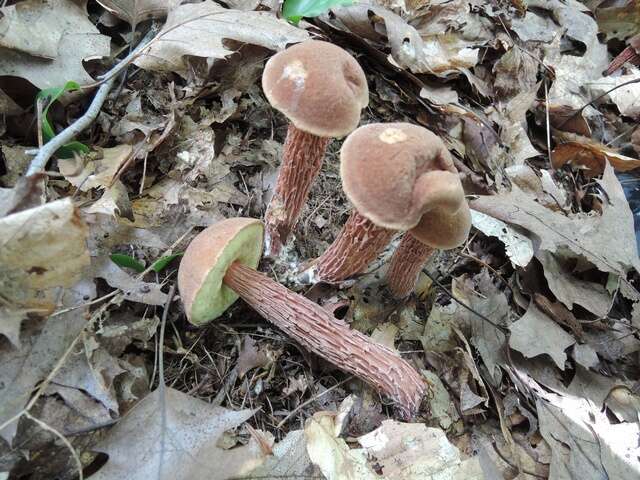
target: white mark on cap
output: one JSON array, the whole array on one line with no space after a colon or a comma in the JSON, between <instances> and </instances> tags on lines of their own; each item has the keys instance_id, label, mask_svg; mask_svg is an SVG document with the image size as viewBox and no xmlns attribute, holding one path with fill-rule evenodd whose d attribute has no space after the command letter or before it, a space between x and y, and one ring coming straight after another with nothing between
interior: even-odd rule
<instances>
[{"instance_id":1,"label":"white mark on cap","mask_svg":"<svg viewBox=\"0 0 640 480\"><path fill-rule=\"evenodd\" d=\"M282 78L290 80L295 84L296 88L300 88L304 87L305 81L307 77L308 73L303 64L303 63L298 60L294 60L285 66L282 74Z\"/></svg>"},{"instance_id":2,"label":"white mark on cap","mask_svg":"<svg viewBox=\"0 0 640 480\"><path fill-rule=\"evenodd\" d=\"M390 127L381 132L379 136L380 141L387 144L393 144L405 141L408 137L401 129L395 128Z\"/></svg>"}]
</instances>

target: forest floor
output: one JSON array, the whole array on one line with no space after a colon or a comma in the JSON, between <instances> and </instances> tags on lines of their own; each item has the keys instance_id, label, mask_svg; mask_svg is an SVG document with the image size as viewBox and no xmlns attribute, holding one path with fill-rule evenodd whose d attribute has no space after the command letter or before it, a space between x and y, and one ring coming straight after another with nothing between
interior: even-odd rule
<instances>
[{"instance_id":1,"label":"forest floor","mask_svg":"<svg viewBox=\"0 0 640 480\"><path fill-rule=\"evenodd\" d=\"M640 267L634 222L640 200L635 168L640 167L640 68L629 62L608 76L603 72L640 28L640 2L623 0L457 0L375 1L340 7L338 2L321 2L320 14L294 24L283 19L278 2L257 0L181 3L155 0L29 0L1 3L0 34L0 479L232 479L244 478L413 479L640 479ZM440 136L454 157L472 212L473 229L463 247L434 255L421 275L414 293L404 301L392 300L382 279L397 238L365 274L342 286L300 284L295 273L328 248L351 212L339 179L339 140L333 140L294 235L280 259L262 261L259 269L399 353L424 375L430 389L417 416L405 423L391 403L366 385L306 351L240 301L214 322L198 328L187 322L175 281L181 253L202 228L235 215L263 218L276 178L288 121L265 100L260 81L265 61L277 51L311 37L341 45L358 60L367 76L371 98L360 123L403 121L421 125ZM84 114L100 91L106 96L92 123L64 141L55 156L43 155L43 145ZM26 175L34 160L45 159L44 172Z\"/></svg>"}]
</instances>

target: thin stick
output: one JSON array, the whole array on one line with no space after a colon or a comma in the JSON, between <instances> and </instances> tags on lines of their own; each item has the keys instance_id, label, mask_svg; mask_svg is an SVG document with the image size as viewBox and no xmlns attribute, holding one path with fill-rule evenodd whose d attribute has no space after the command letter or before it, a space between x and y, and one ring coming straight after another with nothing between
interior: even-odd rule
<instances>
[{"instance_id":1,"label":"thin stick","mask_svg":"<svg viewBox=\"0 0 640 480\"><path fill-rule=\"evenodd\" d=\"M349 376L349 377L341 381L317 395L309 399L301 404L293 410L281 421L276 425L276 429L280 429L286 422L300 410L319 398L354 378L353 376Z\"/></svg>"},{"instance_id":2,"label":"thin stick","mask_svg":"<svg viewBox=\"0 0 640 480\"><path fill-rule=\"evenodd\" d=\"M57 150L69 142L92 124L97 117L105 101L115 82L117 75L113 75L99 87L94 98L86 112L74 122L53 138L44 146L38 149L38 153L31 162L25 176L29 176L44 169L49 160ZM151 29L132 53L136 54L146 47L155 34L155 30ZM130 63L128 55L124 60L118 63L109 73L116 71L119 73L121 69L125 67Z\"/></svg>"},{"instance_id":3,"label":"thin stick","mask_svg":"<svg viewBox=\"0 0 640 480\"><path fill-rule=\"evenodd\" d=\"M55 429L41 420L33 416L29 412L25 412L24 415L46 431L48 431L58 437L66 447L67 447L75 461L78 472L78 476L79 480L83 480L83 470L82 463L78 454L72 445L67 438Z\"/></svg>"},{"instance_id":4,"label":"thin stick","mask_svg":"<svg viewBox=\"0 0 640 480\"><path fill-rule=\"evenodd\" d=\"M551 140L550 119L549 110L548 91L548 87L546 77L544 81L545 93L545 109L546 131L546 135L548 155L550 166L552 170L554 170L553 165L551 158Z\"/></svg>"},{"instance_id":5,"label":"thin stick","mask_svg":"<svg viewBox=\"0 0 640 480\"><path fill-rule=\"evenodd\" d=\"M158 360L159 380L158 388L160 397L160 412L161 420L160 447L158 467L158 480L162 479L162 472L164 455L166 446L166 427L167 421L165 389L165 383L163 359L163 348L166 323L170 306L175 293L175 282L170 288L164 308L160 327Z\"/></svg>"}]
</instances>

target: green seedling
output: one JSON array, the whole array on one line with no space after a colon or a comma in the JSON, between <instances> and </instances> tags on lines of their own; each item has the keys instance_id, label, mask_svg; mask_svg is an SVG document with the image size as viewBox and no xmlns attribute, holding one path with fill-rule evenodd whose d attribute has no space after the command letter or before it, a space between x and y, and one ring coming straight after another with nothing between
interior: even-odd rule
<instances>
[{"instance_id":1,"label":"green seedling","mask_svg":"<svg viewBox=\"0 0 640 480\"><path fill-rule=\"evenodd\" d=\"M36 97L36 101L40 101L46 104L42 112L42 130L44 143L48 142L56 135L48 117L49 107L65 93L79 89L80 85L77 82L69 81L62 87L54 87L40 91ZM56 156L60 158L72 158L75 153L87 153L91 150L85 145L77 141L73 141L61 147L56 153Z\"/></svg>"},{"instance_id":2,"label":"green seedling","mask_svg":"<svg viewBox=\"0 0 640 480\"><path fill-rule=\"evenodd\" d=\"M142 263L133 257L123 254L113 254L109 256L113 262L118 266L132 269L141 274L146 268ZM161 257L154 262L150 267L152 271L159 273L167 267L172 260L183 255L183 251L178 253Z\"/></svg>"},{"instance_id":3,"label":"green seedling","mask_svg":"<svg viewBox=\"0 0 640 480\"><path fill-rule=\"evenodd\" d=\"M331 8L339 6L349 6L354 4L354 0L285 0L283 7L283 15L290 23L297 24L304 17L310 18L318 16L330 10Z\"/></svg>"}]
</instances>

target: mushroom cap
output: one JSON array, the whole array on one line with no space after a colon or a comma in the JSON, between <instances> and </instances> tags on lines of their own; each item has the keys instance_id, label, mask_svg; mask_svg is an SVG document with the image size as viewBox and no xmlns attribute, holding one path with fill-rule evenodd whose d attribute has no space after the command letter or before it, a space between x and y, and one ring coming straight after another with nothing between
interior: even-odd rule
<instances>
[{"instance_id":1,"label":"mushroom cap","mask_svg":"<svg viewBox=\"0 0 640 480\"><path fill-rule=\"evenodd\" d=\"M465 201L463 204L454 214L448 214L444 211L439 209L435 209L425 213L417 226L410 230L411 234L417 239L425 244L435 248L446 250L455 248L463 244L468 237L471 226L471 220L470 209Z\"/></svg>"},{"instance_id":2,"label":"mushroom cap","mask_svg":"<svg viewBox=\"0 0 640 480\"><path fill-rule=\"evenodd\" d=\"M342 48L327 42L316 40L309 40L293 46L271 57L266 64L262 78L263 89L270 104L289 118L296 127L306 132L322 137L343 137L355 129L359 122L362 109L367 106L369 98L368 86L364 72L356 60Z\"/></svg>"},{"instance_id":3,"label":"mushroom cap","mask_svg":"<svg viewBox=\"0 0 640 480\"><path fill-rule=\"evenodd\" d=\"M343 189L358 212L377 225L386 228L400 230L407 230L416 226L424 213L430 209L438 189L435 189L439 175L434 176L435 172L448 173L457 177L457 173L450 155L443 142L432 132L422 127L406 123L377 123L363 126L354 131L344 142L341 151L341 173ZM458 208L454 205L446 208L453 212ZM440 201L445 206L451 201Z\"/></svg>"},{"instance_id":4,"label":"mushroom cap","mask_svg":"<svg viewBox=\"0 0 640 480\"><path fill-rule=\"evenodd\" d=\"M264 228L260 220L248 218L231 218L219 222L210 226L197 235L188 246L182 258L178 273L178 286L188 320L195 325L202 325L218 317L232 304L238 299L238 295L222 283L227 269L233 262L237 261L252 268L256 268L262 254L263 234Z\"/></svg>"}]
</instances>

